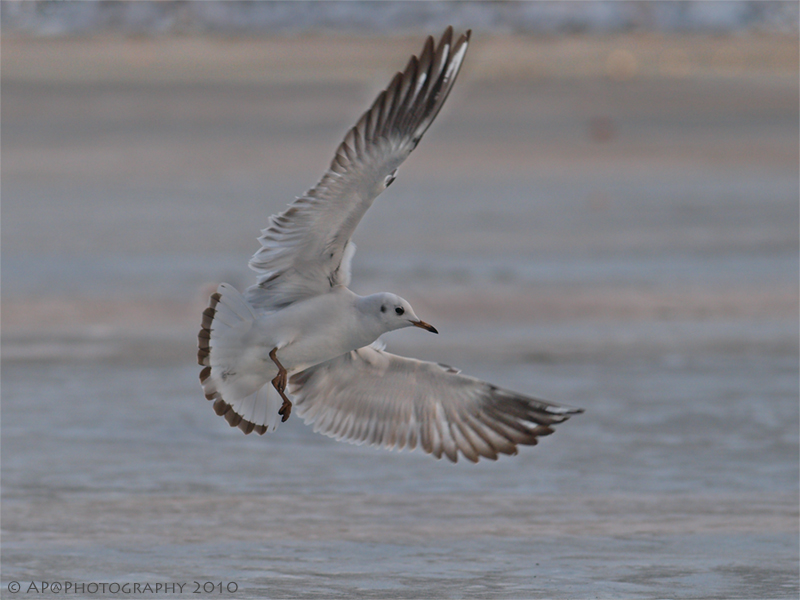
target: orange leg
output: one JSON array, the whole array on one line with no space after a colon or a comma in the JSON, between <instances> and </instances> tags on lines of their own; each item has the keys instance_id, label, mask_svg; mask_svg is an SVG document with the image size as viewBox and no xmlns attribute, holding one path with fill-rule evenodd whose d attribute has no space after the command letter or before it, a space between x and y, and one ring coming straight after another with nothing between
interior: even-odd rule
<instances>
[{"instance_id":1,"label":"orange leg","mask_svg":"<svg viewBox=\"0 0 800 600\"><path fill-rule=\"evenodd\" d=\"M282 422L285 422L289 417L291 413L292 403L285 394L285 390L287 383L287 371L276 357L277 347L269 353L269 356L278 367L278 373L271 383L278 392L283 400L283 404L279 410L279 414L282 415Z\"/></svg>"}]
</instances>

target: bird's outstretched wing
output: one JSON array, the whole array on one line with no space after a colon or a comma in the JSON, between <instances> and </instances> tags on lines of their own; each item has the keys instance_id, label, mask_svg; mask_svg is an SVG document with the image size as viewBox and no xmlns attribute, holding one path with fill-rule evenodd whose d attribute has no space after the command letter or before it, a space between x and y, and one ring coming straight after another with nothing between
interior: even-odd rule
<instances>
[{"instance_id":1,"label":"bird's outstretched wing","mask_svg":"<svg viewBox=\"0 0 800 600\"><path fill-rule=\"evenodd\" d=\"M387 88L379 94L371 107L348 133L338 149L329 169L317 185L295 201L280 215L273 216L259 239L263 247L252 257L249 266L258 273L258 283L247 291L246 298L255 308L278 309L304 298L324 293L336 285L349 283L349 263L354 250L350 238L359 222L376 197L393 181L397 169L415 147L438 113L451 90L465 55L470 35L469 30L454 43L452 28L448 27L437 44L429 36L419 58L412 56L404 71L396 74Z\"/></svg>"},{"instance_id":2,"label":"bird's outstretched wing","mask_svg":"<svg viewBox=\"0 0 800 600\"><path fill-rule=\"evenodd\" d=\"M456 463L459 452L475 463L482 456L494 460L501 454L517 454L517 445L535 445L538 437L552 434L553 426L584 410L553 404L501 389L480 380L463 375L451 367L398 356L385 352L378 344L356 350L296 374L290 380L290 389L298 414L317 431L340 440L396 448L421 446L424 451L440 458L443 454Z\"/></svg>"}]
</instances>

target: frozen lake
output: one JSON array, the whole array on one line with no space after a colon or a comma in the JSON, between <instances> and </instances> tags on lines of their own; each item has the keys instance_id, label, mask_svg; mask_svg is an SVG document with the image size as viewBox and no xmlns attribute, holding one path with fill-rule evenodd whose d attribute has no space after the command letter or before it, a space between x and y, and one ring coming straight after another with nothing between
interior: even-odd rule
<instances>
[{"instance_id":1,"label":"frozen lake","mask_svg":"<svg viewBox=\"0 0 800 600\"><path fill-rule=\"evenodd\" d=\"M442 335L403 331L386 339L391 351L449 363L495 384L586 409L536 446L497 461L454 465L417 453L394 453L342 444L315 434L295 417L273 434L246 437L214 415L200 390L194 358L199 315L214 284L223 280L244 288L252 278L245 266L267 217L315 182L345 131L389 72L407 58L404 48L361 79L312 83L279 77L232 83L215 75L170 82L142 40L92 73L80 69L90 43L4 41L3 134L2 595L15 580L27 591L30 582L187 583L182 596L195 598L193 581L223 583L222 596L292 598L655 598L796 598L798 594L798 87L795 73L636 78L622 83L595 74L488 78L492 56L475 43L448 106L357 231L353 289L363 293L387 290L403 295ZM319 38L293 68L313 72L313 57L343 50L348 40ZM229 42L242 72L256 68L247 56L265 57L258 42ZM57 57L73 70L48 72L47 56ZM365 62L371 54L360 39L349 55ZM597 118L614 132L610 139L594 139ZM565 59L562 50L524 47ZM91 74L116 73L110 82Z\"/></svg>"}]
</instances>

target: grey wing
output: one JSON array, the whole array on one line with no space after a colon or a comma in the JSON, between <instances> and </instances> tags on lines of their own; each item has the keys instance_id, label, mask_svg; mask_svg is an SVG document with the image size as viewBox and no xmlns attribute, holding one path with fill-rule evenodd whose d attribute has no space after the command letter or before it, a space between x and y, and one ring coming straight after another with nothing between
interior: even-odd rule
<instances>
[{"instance_id":1,"label":"grey wing","mask_svg":"<svg viewBox=\"0 0 800 600\"><path fill-rule=\"evenodd\" d=\"M317 431L340 440L400 449L420 445L424 451L440 458L443 454L456 463L459 452L474 463L482 456L494 460L501 454L517 454L517 445L535 445L538 437L552 434L551 427L584 410L557 405L498 388L485 382L461 374L451 367L393 355L374 345L359 349L303 371L290 378L290 389L298 414Z\"/></svg>"},{"instance_id":2,"label":"grey wing","mask_svg":"<svg viewBox=\"0 0 800 600\"><path fill-rule=\"evenodd\" d=\"M438 113L451 90L465 55L470 35L469 30L454 43L452 30L449 26L436 46L432 37L427 39L420 57L412 56L405 70L396 74L387 88L379 94L371 107L348 133L338 149L329 169L317 185L292 203L283 213L271 217L270 224L259 239L263 247L250 260L249 266L258 273L258 283L247 291L246 298L257 308L277 309L304 298L324 293L334 286L349 284L349 262L355 248L349 241L357 225L374 200L393 180L397 169L415 147Z\"/></svg>"}]
</instances>

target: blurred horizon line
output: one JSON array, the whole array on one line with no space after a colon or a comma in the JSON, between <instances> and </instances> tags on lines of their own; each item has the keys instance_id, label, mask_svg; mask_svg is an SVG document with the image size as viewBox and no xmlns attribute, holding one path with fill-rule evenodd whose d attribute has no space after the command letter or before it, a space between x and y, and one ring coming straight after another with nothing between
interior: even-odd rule
<instances>
[{"instance_id":1,"label":"blurred horizon line","mask_svg":"<svg viewBox=\"0 0 800 600\"><path fill-rule=\"evenodd\" d=\"M678 33L733 33L752 32L797 34L800 17L800 3L785 0L713 2L699 0L628 2L597 0L592 2L444 1L418 2L396 1L352 1L310 2L215 0L192 2L177 0L157 2L116 1L68 2L3 0L0 4L1 33L37 37L89 36L100 33L114 33L128 36L151 35L257 35L319 33L364 34L388 34L436 33L450 24L459 29L471 28L490 33L523 34L601 34L643 32Z\"/></svg>"}]
</instances>

